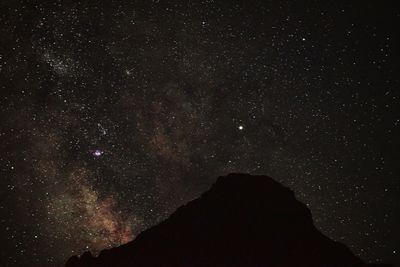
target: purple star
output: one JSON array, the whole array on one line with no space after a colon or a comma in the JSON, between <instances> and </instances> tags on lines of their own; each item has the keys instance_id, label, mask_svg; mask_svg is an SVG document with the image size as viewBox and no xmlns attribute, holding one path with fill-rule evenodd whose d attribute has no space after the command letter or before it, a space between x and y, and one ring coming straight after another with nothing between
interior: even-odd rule
<instances>
[{"instance_id":1,"label":"purple star","mask_svg":"<svg viewBox=\"0 0 400 267\"><path fill-rule=\"evenodd\" d=\"M104 153L105 152L99 149L97 149L93 151L92 154L93 156L98 157L102 156Z\"/></svg>"}]
</instances>

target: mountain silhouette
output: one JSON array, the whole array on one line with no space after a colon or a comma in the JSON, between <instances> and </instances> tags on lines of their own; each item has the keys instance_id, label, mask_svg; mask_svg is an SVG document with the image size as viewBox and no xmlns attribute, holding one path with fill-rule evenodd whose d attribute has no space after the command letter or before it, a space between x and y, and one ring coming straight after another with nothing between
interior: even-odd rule
<instances>
[{"instance_id":1,"label":"mountain silhouette","mask_svg":"<svg viewBox=\"0 0 400 267\"><path fill-rule=\"evenodd\" d=\"M81 257L73 256L66 262L66 267L140 267L144 266L155 267L198 267L203 266L234 267L355 267L391 266L389 265L370 265L366 264L352 253L345 245L334 241L325 236L314 227L310 210L295 198L293 191L270 178L266 176L255 176L244 174L231 174L219 178L213 186L200 197L177 209L168 219L138 235L136 239L124 245L111 249L102 251L97 257L93 257L90 252L85 252Z\"/></svg>"}]
</instances>

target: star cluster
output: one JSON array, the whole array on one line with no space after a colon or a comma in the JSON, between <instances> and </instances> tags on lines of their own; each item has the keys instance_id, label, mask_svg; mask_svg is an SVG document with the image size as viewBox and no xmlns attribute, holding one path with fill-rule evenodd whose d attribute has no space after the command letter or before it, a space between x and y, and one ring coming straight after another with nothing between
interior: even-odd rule
<instances>
[{"instance_id":1,"label":"star cluster","mask_svg":"<svg viewBox=\"0 0 400 267\"><path fill-rule=\"evenodd\" d=\"M88 250L95 252L130 241L141 231L164 219L179 206L196 197L213 183L216 177L231 172L266 174L291 187L299 199L308 205L318 228L329 237L345 243L366 261L400 263L400 212L399 145L400 127L398 59L399 38L395 26L399 23L400 13L391 0L384 4L316 1L98 1L21 1L1 2L0 53L0 170L1 174L0 233L2 240L0 266L61 266L69 256Z\"/></svg>"}]
</instances>

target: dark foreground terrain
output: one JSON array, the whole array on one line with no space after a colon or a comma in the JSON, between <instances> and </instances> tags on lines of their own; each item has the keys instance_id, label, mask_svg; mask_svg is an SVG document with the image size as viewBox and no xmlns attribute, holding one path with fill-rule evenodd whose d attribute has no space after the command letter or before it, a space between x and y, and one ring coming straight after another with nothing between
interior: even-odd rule
<instances>
[{"instance_id":1,"label":"dark foreground terrain","mask_svg":"<svg viewBox=\"0 0 400 267\"><path fill-rule=\"evenodd\" d=\"M195 267L200 266L289 267L355 267L392 266L366 264L352 253L345 245L334 241L325 236L315 228L310 211L305 205L297 200L291 190L266 176L253 176L242 174L231 174L224 177L220 177L211 189L198 198L181 207L163 222L143 232L133 241L119 247L102 251L98 257L94 257L88 252L84 253L81 257L73 256L66 262L66 267L123 267L154 266Z\"/></svg>"}]
</instances>

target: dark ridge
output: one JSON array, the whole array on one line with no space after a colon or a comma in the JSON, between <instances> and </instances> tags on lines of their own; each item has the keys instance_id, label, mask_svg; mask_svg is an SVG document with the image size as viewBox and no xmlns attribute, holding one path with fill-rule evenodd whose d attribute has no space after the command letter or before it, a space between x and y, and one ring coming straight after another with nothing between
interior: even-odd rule
<instances>
[{"instance_id":1,"label":"dark ridge","mask_svg":"<svg viewBox=\"0 0 400 267\"><path fill-rule=\"evenodd\" d=\"M381 267L392 265L374 265L366 264L352 253L345 245L331 240L318 231L314 226L310 210L295 198L293 191L270 178L266 176L255 176L244 174L231 174L224 177L219 177L216 183L200 197L177 209L168 219L153 227L143 232L134 240L122 246L101 252L98 257L93 257L90 252L85 252L81 257L73 256L66 262L66 267L132 267L149 266L198 267L202 266L237 267L241 266L254 267Z\"/></svg>"}]
</instances>

